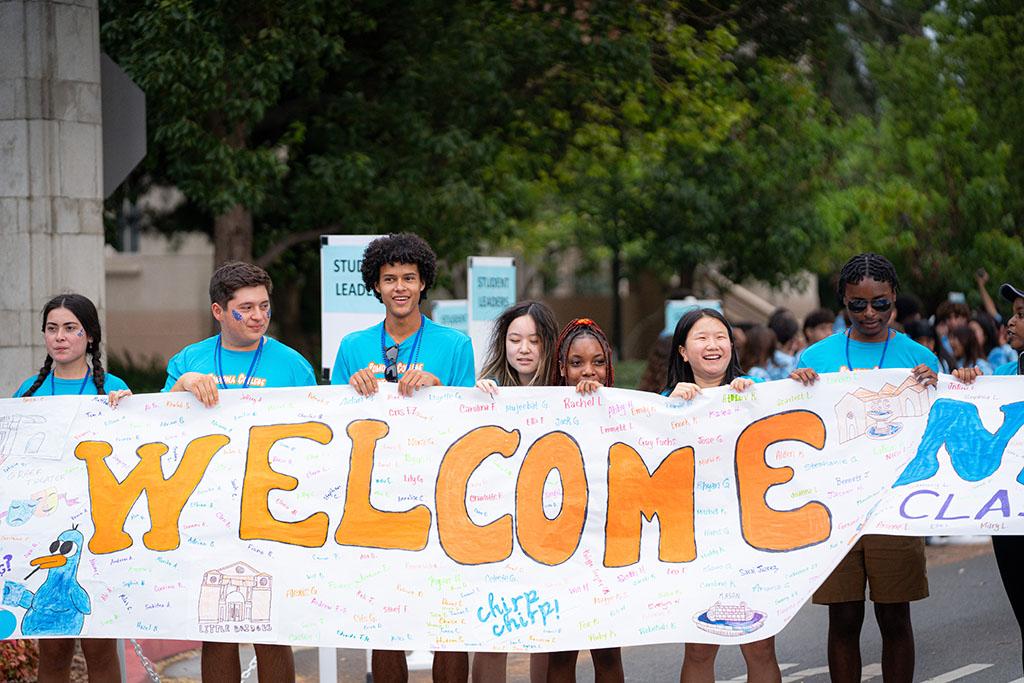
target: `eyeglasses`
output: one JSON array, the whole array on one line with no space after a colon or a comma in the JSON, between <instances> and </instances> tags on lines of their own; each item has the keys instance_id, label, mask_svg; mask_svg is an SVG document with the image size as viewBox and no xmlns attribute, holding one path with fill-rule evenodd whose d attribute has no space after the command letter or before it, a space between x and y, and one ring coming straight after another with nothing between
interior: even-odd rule
<instances>
[{"instance_id":1,"label":"eyeglasses","mask_svg":"<svg viewBox=\"0 0 1024 683\"><path fill-rule=\"evenodd\" d=\"M846 308L852 313L862 313L867 310L869 305L877 312L884 313L890 310L893 305L893 301L885 297L879 297L870 300L862 299L851 299L846 302Z\"/></svg>"},{"instance_id":2,"label":"eyeglasses","mask_svg":"<svg viewBox=\"0 0 1024 683\"><path fill-rule=\"evenodd\" d=\"M399 348L397 344L393 345L385 349L384 353L385 363L384 377L387 382L394 383L398 381L398 374L397 361L399 352Z\"/></svg>"}]
</instances>

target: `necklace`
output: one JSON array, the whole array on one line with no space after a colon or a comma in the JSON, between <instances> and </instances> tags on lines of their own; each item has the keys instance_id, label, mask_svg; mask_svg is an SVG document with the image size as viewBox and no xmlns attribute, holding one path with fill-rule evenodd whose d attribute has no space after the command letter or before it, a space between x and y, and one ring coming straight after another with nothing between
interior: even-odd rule
<instances>
[{"instance_id":1,"label":"necklace","mask_svg":"<svg viewBox=\"0 0 1024 683\"><path fill-rule=\"evenodd\" d=\"M242 388L248 388L250 382L258 366L264 345L265 338L261 336L258 346L245 377ZM215 368L220 382L219 386L224 389L228 388L227 384L223 375L222 350L223 350L221 337L219 335L216 343L215 360Z\"/></svg>"},{"instance_id":2,"label":"necklace","mask_svg":"<svg viewBox=\"0 0 1024 683\"><path fill-rule=\"evenodd\" d=\"M884 343L880 359L878 364L875 368L883 368L888 345L890 340L890 334L891 330L887 328L885 343ZM854 369L850 356L850 329L846 333L846 339L845 350L847 365L847 369L852 370Z\"/></svg>"},{"instance_id":3,"label":"necklace","mask_svg":"<svg viewBox=\"0 0 1024 683\"><path fill-rule=\"evenodd\" d=\"M411 358L410 362L407 366L407 370L412 368L416 365L421 345L421 337L425 324L424 317L421 312L420 326L413 340L413 347L410 354ZM385 324L382 322L380 341L383 362L387 367L387 348L385 344ZM395 360L396 372L397 368L398 357L396 352ZM397 348L401 345L396 343L394 346Z\"/></svg>"},{"instance_id":4,"label":"necklace","mask_svg":"<svg viewBox=\"0 0 1024 683\"><path fill-rule=\"evenodd\" d=\"M91 377L91 368L87 368L86 374L81 384L77 393L78 395L82 395L87 384ZM55 396L55 382L56 380L55 373L50 373L51 383L51 396Z\"/></svg>"}]
</instances>

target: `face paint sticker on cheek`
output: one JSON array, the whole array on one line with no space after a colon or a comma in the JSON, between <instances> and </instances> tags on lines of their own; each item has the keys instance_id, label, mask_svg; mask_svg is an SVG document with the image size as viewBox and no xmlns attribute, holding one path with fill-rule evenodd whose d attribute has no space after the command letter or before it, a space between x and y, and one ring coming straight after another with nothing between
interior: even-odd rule
<instances>
[{"instance_id":1,"label":"face paint sticker on cheek","mask_svg":"<svg viewBox=\"0 0 1024 683\"><path fill-rule=\"evenodd\" d=\"M84 336L84 330L79 329L76 334L76 336L80 338Z\"/></svg>"},{"instance_id":2,"label":"face paint sticker on cheek","mask_svg":"<svg viewBox=\"0 0 1024 683\"><path fill-rule=\"evenodd\" d=\"M272 314L272 312L270 308L268 308L266 312L266 318L269 320L271 318Z\"/></svg>"},{"instance_id":3,"label":"face paint sticker on cheek","mask_svg":"<svg viewBox=\"0 0 1024 683\"><path fill-rule=\"evenodd\" d=\"M232 310L232 316L236 321L240 322L243 320L243 316L236 310Z\"/></svg>"}]
</instances>

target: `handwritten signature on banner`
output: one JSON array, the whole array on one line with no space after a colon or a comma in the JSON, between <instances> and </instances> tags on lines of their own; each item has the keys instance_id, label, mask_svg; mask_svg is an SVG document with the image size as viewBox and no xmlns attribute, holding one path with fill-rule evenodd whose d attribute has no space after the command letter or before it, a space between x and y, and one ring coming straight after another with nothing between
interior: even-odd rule
<instances>
[{"instance_id":1,"label":"handwritten signature on banner","mask_svg":"<svg viewBox=\"0 0 1024 683\"><path fill-rule=\"evenodd\" d=\"M365 400L344 387L226 392L220 407L208 411L185 395L135 396L113 412L97 398L0 400L1 475L22 485L0 491L0 531L3 606L21 618L9 634L171 637L399 648L538 650L682 641L745 642L778 632L864 530L910 534L1020 532L1023 403L1014 402L1016 383L992 379L968 389L943 376L937 395L907 382L905 371L828 374L812 391L788 381L759 385L754 392L710 391L690 404L617 389L581 399L569 389L504 390L496 402L471 389L430 390L408 400L389 390ZM55 604L73 619L53 619Z\"/></svg>"}]
</instances>

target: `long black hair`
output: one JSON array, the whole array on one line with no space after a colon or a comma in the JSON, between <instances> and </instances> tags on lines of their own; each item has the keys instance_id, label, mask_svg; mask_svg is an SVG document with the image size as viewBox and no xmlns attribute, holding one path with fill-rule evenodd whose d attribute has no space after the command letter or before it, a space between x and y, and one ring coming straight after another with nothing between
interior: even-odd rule
<instances>
[{"instance_id":1,"label":"long black hair","mask_svg":"<svg viewBox=\"0 0 1024 683\"><path fill-rule=\"evenodd\" d=\"M538 366L530 385L543 385L548 379L558 333L558 328L553 311L545 304L539 301L527 300L515 304L506 309L494 322L489 348L480 377L494 379L500 386L520 386L519 375L509 364L506 351L506 338L511 322L527 314L534 322L537 334L541 342L541 354L538 360Z\"/></svg>"},{"instance_id":2,"label":"long black hair","mask_svg":"<svg viewBox=\"0 0 1024 683\"><path fill-rule=\"evenodd\" d=\"M681 317L677 324L673 335L665 389L671 391L680 382L695 383L695 377L690 363L684 360L679 350L684 346L691 330L698 320L707 317L712 317L722 323L727 331L731 348L731 358L726 370L726 374L723 380L723 385L731 383L734 379L742 374L732 326L724 316L716 310L708 308L696 308L689 311Z\"/></svg>"},{"instance_id":3,"label":"long black hair","mask_svg":"<svg viewBox=\"0 0 1024 683\"><path fill-rule=\"evenodd\" d=\"M92 380L99 394L104 394L105 373L102 363L100 347L102 336L98 313L93 301L79 294L69 293L55 296L43 306L41 330L45 332L47 317L51 311L61 308L69 310L78 320L90 340L87 344L86 351L92 358ZM22 396L32 396L48 377L52 369L53 359L48 353L35 381Z\"/></svg>"}]
</instances>

